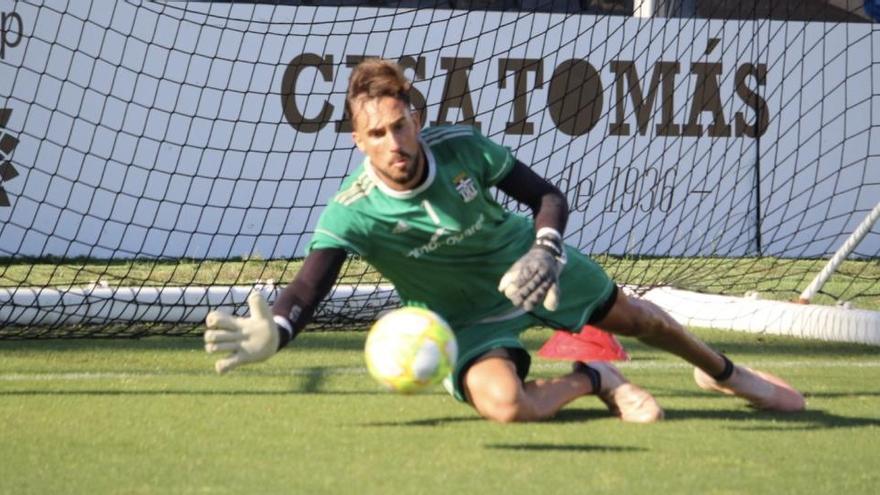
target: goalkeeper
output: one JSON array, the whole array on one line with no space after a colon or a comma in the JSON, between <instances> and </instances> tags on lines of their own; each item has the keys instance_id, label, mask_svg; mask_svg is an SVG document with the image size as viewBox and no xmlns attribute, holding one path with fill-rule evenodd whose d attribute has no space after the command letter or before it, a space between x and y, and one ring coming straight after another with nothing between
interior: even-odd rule
<instances>
[{"instance_id":1,"label":"goalkeeper","mask_svg":"<svg viewBox=\"0 0 880 495\"><path fill-rule=\"evenodd\" d=\"M695 378L700 387L738 396L757 408L791 412L804 408L803 396L777 377L738 366L697 339L655 304L625 295L594 261L561 241L569 211L564 195L503 148L468 126L441 126L422 129L418 115L409 104L410 83L396 63L370 58L353 69L345 102L353 123L353 140L366 159L345 180L319 219L302 268L270 309L258 293L250 296L251 316L243 319L212 311L206 318L205 347L208 352L231 352L215 364L221 374L239 365L264 360L292 341L310 320L318 304L329 293L349 252L365 259L394 284L404 304L427 307L444 317L455 331L460 351L452 381L454 397L473 406L482 417L501 422L538 420L551 417L570 401L585 395L597 395L613 413L627 422L651 422L661 419L664 413L650 393L627 381L613 365L604 362L576 363L570 373L557 378L526 381L531 360L518 335L530 326L542 325L579 331L586 322L612 333L636 337L647 344L676 354L695 366ZM493 199L493 186L533 211L531 219L506 210Z\"/></svg>"}]
</instances>

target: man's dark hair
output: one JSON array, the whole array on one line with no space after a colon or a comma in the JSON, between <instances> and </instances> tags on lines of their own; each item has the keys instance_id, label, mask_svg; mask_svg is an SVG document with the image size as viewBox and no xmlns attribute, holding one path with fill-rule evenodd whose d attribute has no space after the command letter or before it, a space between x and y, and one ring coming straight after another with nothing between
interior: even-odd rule
<instances>
[{"instance_id":1,"label":"man's dark hair","mask_svg":"<svg viewBox=\"0 0 880 495\"><path fill-rule=\"evenodd\" d=\"M349 115L354 119L354 103L363 100L385 97L397 98L409 106L411 83L404 75L399 65L391 61L378 58L367 58L357 65L350 76L345 105Z\"/></svg>"}]
</instances>

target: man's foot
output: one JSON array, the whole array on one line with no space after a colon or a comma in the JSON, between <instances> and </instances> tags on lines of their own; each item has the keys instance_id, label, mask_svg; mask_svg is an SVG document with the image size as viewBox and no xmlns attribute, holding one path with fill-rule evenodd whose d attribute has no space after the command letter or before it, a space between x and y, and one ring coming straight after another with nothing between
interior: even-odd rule
<instances>
[{"instance_id":1,"label":"man's foot","mask_svg":"<svg viewBox=\"0 0 880 495\"><path fill-rule=\"evenodd\" d=\"M607 362L591 362L587 364L580 362L574 362L574 371L590 374L586 368L590 368L598 373L600 380L600 389L594 392L606 405L611 412L623 421L637 423L651 423L661 420L664 414L662 409L652 395L643 389L631 383L611 364Z\"/></svg>"},{"instance_id":2,"label":"man's foot","mask_svg":"<svg viewBox=\"0 0 880 495\"><path fill-rule=\"evenodd\" d=\"M753 408L766 410L788 412L802 411L805 407L804 396L780 378L768 373L753 370L749 368L736 365L730 378L721 382L717 381L702 370L695 368L694 373L694 379L701 388L739 397L747 400Z\"/></svg>"}]
</instances>

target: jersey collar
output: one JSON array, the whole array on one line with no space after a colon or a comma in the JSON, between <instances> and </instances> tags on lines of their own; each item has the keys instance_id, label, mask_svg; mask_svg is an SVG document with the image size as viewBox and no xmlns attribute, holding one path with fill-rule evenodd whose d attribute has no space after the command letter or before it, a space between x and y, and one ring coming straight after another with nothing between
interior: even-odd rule
<instances>
[{"instance_id":1,"label":"jersey collar","mask_svg":"<svg viewBox=\"0 0 880 495\"><path fill-rule=\"evenodd\" d=\"M416 196L428 188L433 183L436 173L436 166L434 158L429 146L419 137L419 142L421 147L425 154L426 164L428 171L425 181L415 188L410 190L400 191L392 189L385 184L376 174L368 158L364 158L364 167L378 189L388 196L399 199L408 199Z\"/></svg>"}]
</instances>

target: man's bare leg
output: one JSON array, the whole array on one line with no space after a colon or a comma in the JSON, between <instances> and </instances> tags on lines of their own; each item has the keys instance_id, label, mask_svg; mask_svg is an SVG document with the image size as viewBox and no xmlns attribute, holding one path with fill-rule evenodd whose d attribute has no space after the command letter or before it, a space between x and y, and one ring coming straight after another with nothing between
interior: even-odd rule
<instances>
[{"instance_id":1,"label":"man's bare leg","mask_svg":"<svg viewBox=\"0 0 880 495\"><path fill-rule=\"evenodd\" d=\"M701 388L744 398L755 408L779 411L799 411L804 409L805 401L800 393L780 378L768 373L757 371L741 366L735 366L729 359L713 350L689 332L666 312L649 301L628 297L621 291L609 312L596 326L605 330L622 335L633 336L648 344L681 357L696 367L694 374L695 380Z\"/></svg>"},{"instance_id":2,"label":"man's bare leg","mask_svg":"<svg viewBox=\"0 0 880 495\"><path fill-rule=\"evenodd\" d=\"M566 404L579 397L592 393L592 386L588 377L580 373L570 373L559 378L537 380L529 382L524 385L517 374L516 366L504 349L496 349L483 356L468 369L464 379L465 394L472 405L485 418L500 422L515 422L543 420L552 417Z\"/></svg>"},{"instance_id":3,"label":"man's bare leg","mask_svg":"<svg viewBox=\"0 0 880 495\"><path fill-rule=\"evenodd\" d=\"M605 317L594 325L604 330L622 335L635 337L647 344L677 355L713 377L725 372L725 360L715 351L688 331L663 310L649 301L626 296L622 291L618 291L617 299Z\"/></svg>"},{"instance_id":4,"label":"man's bare leg","mask_svg":"<svg viewBox=\"0 0 880 495\"><path fill-rule=\"evenodd\" d=\"M558 378L534 380L523 384L516 373L516 366L504 349L497 349L486 354L469 368L464 378L465 392L470 402L483 417L494 421L505 422L538 421L552 417L565 405L579 397L590 394L597 394L613 413L624 421L644 423L657 421L663 417L663 411L649 393L627 381L611 363L594 363L590 365L577 363L573 372Z\"/></svg>"}]
</instances>

